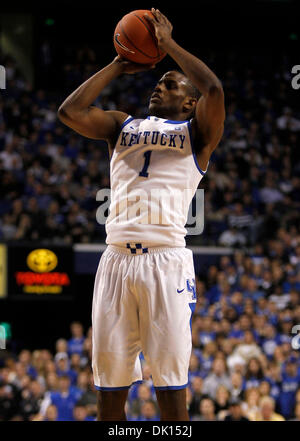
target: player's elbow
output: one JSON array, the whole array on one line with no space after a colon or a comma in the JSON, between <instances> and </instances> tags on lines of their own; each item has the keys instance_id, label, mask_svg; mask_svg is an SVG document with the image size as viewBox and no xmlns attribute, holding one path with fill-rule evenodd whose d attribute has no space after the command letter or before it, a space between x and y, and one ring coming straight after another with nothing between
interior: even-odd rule
<instances>
[{"instance_id":1,"label":"player's elbow","mask_svg":"<svg viewBox=\"0 0 300 441\"><path fill-rule=\"evenodd\" d=\"M63 122L66 117L66 112L62 104L58 109L57 114L58 119L62 122Z\"/></svg>"},{"instance_id":2,"label":"player's elbow","mask_svg":"<svg viewBox=\"0 0 300 441\"><path fill-rule=\"evenodd\" d=\"M72 120L72 112L70 108L66 105L63 103L59 108L57 112L57 116L60 121L65 124L71 120Z\"/></svg>"},{"instance_id":3,"label":"player's elbow","mask_svg":"<svg viewBox=\"0 0 300 441\"><path fill-rule=\"evenodd\" d=\"M224 98L224 93L222 84L220 80L216 79L216 80L209 84L208 87L208 93L210 97Z\"/></svg>"}]
</instances>

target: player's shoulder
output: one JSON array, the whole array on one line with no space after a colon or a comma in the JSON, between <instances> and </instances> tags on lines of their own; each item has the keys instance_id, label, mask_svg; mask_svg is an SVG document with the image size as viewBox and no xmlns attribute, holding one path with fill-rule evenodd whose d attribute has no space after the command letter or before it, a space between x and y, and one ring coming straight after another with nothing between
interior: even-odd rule
<instances>
[{"instance_id":1,"label":"player's shoulder","mask_svg":"<svg viewBox=\"0 0 300 441\"><path fill-rule=\"evenodd\" d=\"M136 117L133 115L127 115L127 116L122 122L120 128L120 130L124 129L127 125L127 129L130 128L134 129L136 128L142 123L150 119L147 117Z\"/></svg>"},{"instance_id":2,"label":"player's shoulder","mask_svg":"<svg viewBox=\"0 0 300 441\"><path fill-rule=\"evenodd\" d=\"M114 110L109 110L105 112L112 117L115 121L117 125L117 126L121 126L125 120L130 116L125 112Z\"/></svg>"}]
</instances>

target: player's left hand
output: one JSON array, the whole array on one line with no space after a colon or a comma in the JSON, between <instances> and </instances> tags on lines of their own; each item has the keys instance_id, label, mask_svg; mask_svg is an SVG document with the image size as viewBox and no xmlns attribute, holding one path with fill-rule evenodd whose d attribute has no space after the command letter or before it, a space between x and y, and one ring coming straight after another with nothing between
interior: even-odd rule
<instances>
[{"instance_id":1,"label":"player's left hand","mask_svg":"<svg viewBox=\"0 0 300 441\"><path fill-rule=\"evenodd\" d=\"M164 14L163 14L157 9L152 8L151 11L154 17L150 17L150 15L146 13L144 16L153 25L155 30L155 34L158 41L158 45L160 49L164 49L164 46L170 41L172 37L171 36L173 27L169 20L168 20Z\"/></svg>"},{"instance_id":2,"label":"player's left hand","mask_svg":"<svg viewBox=\"0 0 300 441\"><path fill-rule=\"evenodd\" d=\"M118 65L122 73L131 74L147 71L147 70L155 68L155 65L145 64L140 64L134 63L123 58L119 55L117 55L112 62Z\"/></svg>"}]
</instances>

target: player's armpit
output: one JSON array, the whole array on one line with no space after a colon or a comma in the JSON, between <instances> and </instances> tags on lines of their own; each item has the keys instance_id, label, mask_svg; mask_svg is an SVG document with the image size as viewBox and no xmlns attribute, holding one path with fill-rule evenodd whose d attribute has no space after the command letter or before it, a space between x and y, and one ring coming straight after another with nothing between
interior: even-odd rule
<instances>
[{"instance_id":1,"label":"player's armpit","mask_svg":"<svg viewBox=\"0 0 300 441\"><path fill-rule=\"evenodd\" d=\"M207 169L210 158L214 150L215 150L219 143L223 135L224 130L224 126L223 124L217 129L216 130L214 136L211 140L209 144L203 145L201 149L196 150L195 154L196 152L197 161L201 169L201 170L205 171Z\"/></svg>"},{"instance_id":2,"label":"player's armpit","mask_svg":"<svg viewBox=\"0 0 300 441\"><path fill-rule=\"evenodd\" d=\"M58 111L58 116L60 121L81 135L91 139L102 139L108 141L113 138L128 115L126 113L118 111L105 111L94 106L91 106L86 109L78 111L64 106L61 106Z\"/></svg>"}]
</instances>

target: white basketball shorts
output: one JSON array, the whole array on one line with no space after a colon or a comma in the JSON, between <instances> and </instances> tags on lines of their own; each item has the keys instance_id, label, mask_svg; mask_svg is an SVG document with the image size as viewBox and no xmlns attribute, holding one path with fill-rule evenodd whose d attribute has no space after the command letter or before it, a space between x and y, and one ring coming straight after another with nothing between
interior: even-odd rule
<instances>
[{"instance_id":1,"label":"white basketball shorts","mask_svg":"<svg viewBox=\"0 0 300 441\"><path fill-rule=\"evenodd\" d=\"M95 280L92 311L93 347L92 364L95 386L99 390L120 390L128 388L134 383L142 380L142 371L139 355L142 350L146 362L150 365L154 387L160 390L181 389L187 387L189 362L192 348L191 329L191 320L196 302L195 279L192 251L185 248L148 248L140 244L127 244L127 248L109 245L101 256Z\"/></svg>"}]
</instances>

